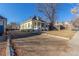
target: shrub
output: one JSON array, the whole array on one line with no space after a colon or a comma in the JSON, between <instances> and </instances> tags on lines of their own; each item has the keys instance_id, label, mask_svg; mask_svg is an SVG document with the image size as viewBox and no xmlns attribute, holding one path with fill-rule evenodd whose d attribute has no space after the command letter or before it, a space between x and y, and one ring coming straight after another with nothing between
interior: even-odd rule
<instances>
[{"instance_id":1,"label":"shrub","mask_svg":"<svg viewBox=\"0 0 79 59\"><path fill-rule=\"evenodd\" d=\"M32 29L27 29L25 30L20 30L23 32L28 32L29 33L35 31Z\"/></svg>"}]
</instances>

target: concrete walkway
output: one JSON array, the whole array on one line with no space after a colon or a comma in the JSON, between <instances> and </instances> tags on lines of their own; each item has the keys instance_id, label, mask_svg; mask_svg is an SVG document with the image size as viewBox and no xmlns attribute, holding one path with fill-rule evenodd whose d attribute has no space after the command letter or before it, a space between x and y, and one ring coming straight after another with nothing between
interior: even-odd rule
<instances>
[{"instance_id":1,"label":"concrete walkway","mask_svg":"<svg viewBox=\"0 0 79 59\"><path fill-rule=\"evenodd\" d=\"M70 43L75 45L79 45L79 30L73 37L70 41Z\"/></svg>"},{"instance_id":2,"label":"concrete walkway","mask_svg":"<svg viewBox=\"0 0 79 59\"><path fill-rule=\"evenodd\" d=\"M42 35L47 35L47 36L60 39L69 40L71 39L59 36L49 34L45 33Z\"/></svg>"},{"instance_id":3,"label":"concrete walkway","mask_svg":"<svg viewBox=\"0 0 79 59\"><path fill-rule=\"evenodd\" d=\"M73 56L71 55L75 56L79 56L79 31L78 31L69 42L68 46L69 45L71 49L71 51L70 52L65 55Z\"/></svg>"}]
</instances>

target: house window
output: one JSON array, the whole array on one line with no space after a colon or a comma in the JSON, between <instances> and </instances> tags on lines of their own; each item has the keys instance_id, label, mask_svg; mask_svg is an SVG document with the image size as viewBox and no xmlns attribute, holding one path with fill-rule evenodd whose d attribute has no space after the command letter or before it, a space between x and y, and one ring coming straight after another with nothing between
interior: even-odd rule
<instances>
[{"instance_id":1,"label":"house window","mask_svg":"<svg viewBox=\"0 0 79 59\"><path fill-rule=\"evenodd\" d=\"M25 24L26 29L27 28L27 24Z\"/></svg>"},{"instance_id":2,"label":"house window","mask_svg":"<svg viewBox=\"0 0 79 59\"><path fill-rule=\"evenodd\" d=\"M35 25L36 27L36 23L35 21Z\"/></svg>"},{"instance_id":3,"label":"house window","mask_svg":"<svg viewBox=\"0 0 79 59\"><path fill-rule=\"evenodd\" d=\"M42 27L44 27L44 23L42 23Z\"/></svg>"},{"instance_id":4,"label":"house window","mask_svg":"<svg viewBox=\"0 0 79 59\"><path fill-rule=\"evenodd\" d=\"M48 25L45 26L48 27Z\"/></svg>"},{"instance_id":5,"label":"house window","mask_svg":"<svg viewBox=\"0 0 79 59\"><path fill-rule=\"evenodd\" d=\"M28 23L28 29L30 27L30 23Z\"/></svg>"},{"instance_id":6,"label":"house window","mask_svg":"<svg viewBox=\"0 0 79 59\"><path fill-rule=\"evenodd\" d=\"M22 26L22 29L24 29L24 26Z\"/></svg>"},{"instance_id":7,"label":"house window","mask_svg":"<svg viewBox=\"0 0 79 59\"><path fill-rule=\"evenodd\" d=\"M36 27L36 22L34 22L34 27Z\"/></svg>"},{"instance_id":8,"label":"house window","mask_svg":"<svg viewBox=\"0 0 79 59\"><path fill-rule=\"evenodd\" d=\"M40 22L38 22L38 26L40 26Z\"/></svg>"}]
</instances>

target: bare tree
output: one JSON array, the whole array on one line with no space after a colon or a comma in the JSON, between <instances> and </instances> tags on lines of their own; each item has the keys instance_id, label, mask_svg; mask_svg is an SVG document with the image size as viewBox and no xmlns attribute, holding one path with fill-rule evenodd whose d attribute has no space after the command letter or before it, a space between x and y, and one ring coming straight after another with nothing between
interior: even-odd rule
<instances>
[{"instance_id":1,"label":"bare tree","mask_svg":"<svg viewBox=\"0 0 79 59\"><path fill-rule=\"evenodd\" d=\"M56 20L56 4L52 3L46 3L44 4L37 4L38 10L38 11L43 13L51 22L51 23L53 26Z\"/></svg>"}]
</instances>

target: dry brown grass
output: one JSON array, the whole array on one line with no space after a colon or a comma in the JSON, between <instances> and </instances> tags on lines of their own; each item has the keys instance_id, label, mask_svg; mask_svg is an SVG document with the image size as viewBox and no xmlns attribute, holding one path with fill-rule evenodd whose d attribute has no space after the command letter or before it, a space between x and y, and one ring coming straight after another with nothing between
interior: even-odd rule
<instances>
[{"instance_id":1,"label":"dry brown grass","mask_svg":"<svg viewBox=\"0 0 79 59\"><path fill-rule=\"evenodd\" d=\"M76 32L77 31L67 30L61 30L57 31L47 31L46 33L58 36L69 38L72 38L73 36Z\"/></svg>"},{"instance_id":2,"label":"dry brown grass","mask_svg":"<svg viewBox=\"0 0 79 59\"><path fill-rule=\"evenodd\" d=\"M39 55L44 56L58 55L64 55L72 50L73 49L69 46L68 45L67 41L61 39L53 38L50 37L46 35L39 35L30 37L15 39L13 40L12 41L14 45L15 51L18 57L19 56L41 56Z\"/></svg>"},{"instance_id":3,"label":"dry brown grass","mask_svg":"<svg viewBox=\"0 0 79 59\"><path fill-rule=\"evenodd\" d=\"M0 56L6 56L6 48L7 42L0 42Z\"/></svg>"},{"instance_id":4,"label":"dry brown grass","mask_svg":"<svg viewBox=\"0 0 79 59\"><path fill-rule=\"evenodd\" d=\"M53 37L51 37L47 35L41 34L42 35L31 36L33 37L20 38L12 40L13 46L14 44L15 51L17 56L58 56L67 55L71 55L71 51L72 52L75 50L73 48L75 47L71 47L71 46L67 40L60 39ZM71 30L66 31L68 30L64 30L62 31L48 31L48 33L53 33L57 34L55 33L59 34L63 33L63 37L65 33L66 34L65 37L67 34L67 37L70 37L68 35L70 35L71 37L71 32L73 36L75 33L75 31L69 31ZM72 54L74 54L73 52Z\"/></svg>"}]
</instances>

